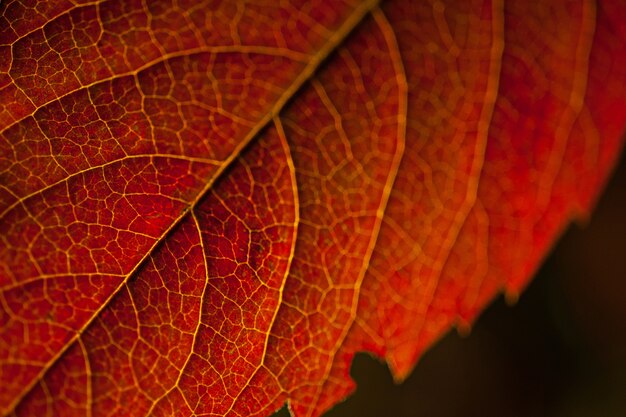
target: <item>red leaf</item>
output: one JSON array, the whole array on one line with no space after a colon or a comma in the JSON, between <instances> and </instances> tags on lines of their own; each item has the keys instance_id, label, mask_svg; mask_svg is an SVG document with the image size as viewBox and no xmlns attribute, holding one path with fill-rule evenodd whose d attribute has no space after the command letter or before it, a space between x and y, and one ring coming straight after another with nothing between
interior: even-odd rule
<instances>
[{"instance_id":1,"label":"red leaf","mask_svg":"<svg viewBox=\"0 0 626 417\"><path fill-rule=\"evenodd\" d=\"M0 407L6 415L120 416L267 415L288 401L294 415L319 415L354 389L347 370L356 351L368 350L386 359L398 381L406 376L422 352L454 324L465 328L501 289L514 300L556 238L572 218L586 215L618 155L626 119L626 27L620 17L626 6L617 2L447 2L373 2L346 5L327 0L299 5L136 1L92 3L5 1L0 7L0 280L1 287L0 370L5 385L0 395Z\"/></svg>"}]
</instances>

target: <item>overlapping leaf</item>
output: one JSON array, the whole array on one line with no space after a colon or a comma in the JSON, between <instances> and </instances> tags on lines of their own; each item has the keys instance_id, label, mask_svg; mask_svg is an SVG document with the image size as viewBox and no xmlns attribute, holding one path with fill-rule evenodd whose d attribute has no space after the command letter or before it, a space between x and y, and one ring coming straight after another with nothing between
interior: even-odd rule
<instances>
[{"instance_id":1,"label":"overlapping leaf","mask_svg":"<svg viewBox=\"0 0 626 417\"><path fill-rule=\"evenodd\" d=\"M454 1L338 3L334 1L253 3L107 1L101 2L3 2L0 23L0 371L4 382L0 406L6 415L120 416L269 415L287 400L295 416L319 415L354 389L347 370L356 351L367 350L386 358L398 380L406 376L423 350L454 324L465 327L502 288L514 299L558 234L574 216L586 213L617 157L626 120L626 27L619 17L626 5L608 1L546 2Z\"/></svg>"}]
</instances>

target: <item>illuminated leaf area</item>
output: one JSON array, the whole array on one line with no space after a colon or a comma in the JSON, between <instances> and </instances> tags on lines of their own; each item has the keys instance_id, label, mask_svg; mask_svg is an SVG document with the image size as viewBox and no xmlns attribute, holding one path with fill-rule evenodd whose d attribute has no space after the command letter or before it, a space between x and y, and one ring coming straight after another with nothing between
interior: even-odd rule
<instances>
[{"instance_id":1,"label":"illuminated leaf area","mask_svg":"<svg viewBox=\"0 0 626 417\"><path fill-rule=\"evenodd\" d=\"M348 373L355 352L368 351L386 360L397 380L405 379L424 350L454 325L464 330L499 292L515 300L557 237L573 218L586 216L619 155L626 118L626 5L617 1L528 2L478 1L292 1L245 2L112 0L100 2L4 0L0 5L0 360L0 411L10 416L268 416L287 402L294 416L318 416L355 389Z\"/></svg>"}]
</instances>

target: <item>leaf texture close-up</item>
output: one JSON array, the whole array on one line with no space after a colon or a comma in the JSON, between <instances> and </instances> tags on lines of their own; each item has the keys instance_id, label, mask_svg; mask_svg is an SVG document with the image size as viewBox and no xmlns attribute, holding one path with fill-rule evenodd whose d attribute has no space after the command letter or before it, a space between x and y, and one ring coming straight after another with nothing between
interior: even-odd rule
<instances>
[{"instance_id":1,"label":"leaf texture close-up","mask_svg":"<svg viewBox=\"0 0 626 417\"><path fill-rule=\"evenodd\" d=\"M587 217L621 152L626 118L626 2L606 0L547 1L323 0L308 1L66 0L2 0L0 8L0 411L6 416L268 416L287 403L293 416L319 416L355 390L349 371L355 353L366 351L386 360L397 382L406 378L423 352L454 326L464 331L498 293L515 301L569 222Z\"/></svg>"}]
</instances>

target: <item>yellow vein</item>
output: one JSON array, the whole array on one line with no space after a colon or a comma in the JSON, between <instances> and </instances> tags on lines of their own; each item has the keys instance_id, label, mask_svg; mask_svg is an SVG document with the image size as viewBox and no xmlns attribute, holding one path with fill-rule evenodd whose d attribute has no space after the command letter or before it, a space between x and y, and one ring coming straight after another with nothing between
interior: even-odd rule
<instances>
[{"instance_id":1,"label":"yellow vein","mask_svg":"<svg viewBox=\"0 0 626 417\"><path fill-rule=\"evenodd\" d=\"M355 283L349 321L343 328L340 335L331 351L330 357L326 364L323 378L316 391L314 398L308 408L307 417L311 416L316 410L321 395L330 374L337 353L344 342L357 316L361 285L369 267L370 261L378 240L383 219L405 150L408 103L408 85L404 66L395 34L390 23L382 10L378 7L372 10L371 14L382 33L390 53L390 59L396 75L396 80L398 87L397 141L396 148L377 211L372 233L369 243L363 258L363 262Z\"/></svg>"},{"instance_id":2,"label":"yellow vein","mask_svg":"<svg viewBox=\"0 0 626 417\"><path fill-rule=\"evenodd\" d=\"M476 202L478 194L478 188L484 162L491 123L499 90L499 85L502 67L502 59L505 45L504 28L504 0L494 0L491 5L492 11L492 42L490 52L490 65L486 89L484 97L484 103L477 126L477 142L475 148L475 155L471 165L465 197L461 207L457 210L454 220L442 245L438 258L447 250L439 265L437 276L432 279L430 285L426 290L426 296L425 309L432 303L440 278L460 232ZM420 314L418 318L419 322L418 339L424 326L425 314ZM406 376L406 369L402 375L394 375L395 380L403 380Z\"/></svg>"},{"instance_id":3,"label":"yellow vein","mask_svg":"<svg viewBox=\"0 0 626 417\"><path fill-rule=\"evenodd\" d=\"M283 302L283 298L284 288L288 278L295 252L299 222L300 221L299 198L295 167L283 125L279 118L275 117L273 120L279 136L281 145L284 151L291 179L294 202L294 217L292 238L292 242L289 256L283 278L279 290L278 298L276 306L266 332L261 358L261 362L257 365L255 371L251 373L246 382L235 396L228 410L224 414L228 414L234 407L237 399L252 380L260 368L264 365L267 354L268 342L279 310Z\"/></svg>"}]
</instances>

